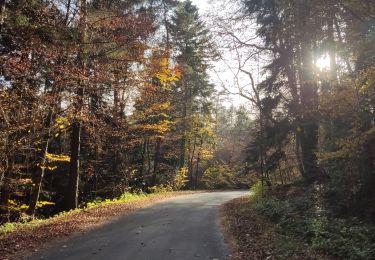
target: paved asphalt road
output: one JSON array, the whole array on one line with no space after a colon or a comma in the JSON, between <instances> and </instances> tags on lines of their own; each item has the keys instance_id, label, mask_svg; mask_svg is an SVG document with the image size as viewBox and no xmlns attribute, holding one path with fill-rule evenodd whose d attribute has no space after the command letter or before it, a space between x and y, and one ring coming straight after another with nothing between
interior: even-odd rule
<instances>
[{"instance_id":1,"label":"paved asphalt road","mask_svg":"<svg viewBox=\"0 0 375 260\"><path fill-rule=\"evenodd\" d=\"M236 191L232 192L223 192L201 193L173 198L156 204L150 207L125 216L109 224L83 234L77 235L64 242L59 243L44 252L40 252L29 259L43 259L58 260L62 259L73 260L146 260L172 260L227 259L228 254L219 223L218 214L219 205L234 198L246 195L246 191Z\"/></svg>"}]
</instances>

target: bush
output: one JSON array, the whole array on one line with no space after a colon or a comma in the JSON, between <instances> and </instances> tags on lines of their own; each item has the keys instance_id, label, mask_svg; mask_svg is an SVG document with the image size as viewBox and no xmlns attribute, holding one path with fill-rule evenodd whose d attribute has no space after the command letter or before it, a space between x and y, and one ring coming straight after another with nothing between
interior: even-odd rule
<instances>
[{"instance_id":1,"label":"bush","mask_svg":"<svg viewBox=\"0 0 375 260\"><path fill-rule=\"evenodd\" d=\"M170 185L166 185L160 184L162 185L157 185L149 188L149 191L152 193L162 193L169 192L173 191L173 189Z\"/></svg>"},{"instance_id":2,"label":"bush","mask_svg":"<svg viewBox=\"0 0 375 260\"><path fill-rule=\"evenodd\" d=\"M189 180L188 179L188 169L185 167L177 171L176 172L176 173L171 184L173 190L181 190Z\"/></svg>"},{"instance_id":3,"label":"bush","mask_svg":"<svg viewBox=\"0 0 375 260\"><path fill-rule=\"evenodd\" d=\"M254 182L248 174L244 170L242 167L235 167L228 165L220 165L218 166L214 166L207 169L204 173L203 177L202 182L205 188L210 189L224 189L247 188L251 186Z\"/></svg>"}]
</instances>

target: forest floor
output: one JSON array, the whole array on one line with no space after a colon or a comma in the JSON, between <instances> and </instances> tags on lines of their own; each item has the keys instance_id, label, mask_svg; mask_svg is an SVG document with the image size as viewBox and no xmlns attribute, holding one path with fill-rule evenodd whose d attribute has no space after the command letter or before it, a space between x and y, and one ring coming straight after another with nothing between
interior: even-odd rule
<instances>
[{"instance_id":1,"label":"forest floor","mask_svg":"<svg viewBox=\"0 0 375 260\"><path fill-rule=\"evenodd\" d=\"M308 244L294 238L285 234L280 226L272 222L257 212L252 206L251 198L245 197L232 200L221 207L222 223L224 227L226 240L228 241L231 253L231 260L248 260L267 259L265 260L280 259L334 259L327 256L322 255L313 250Z\"/></svg>"},{"instance_id":2,"label":"forest floor","mask_svg":"<svg viewBox=\"0 0 375 260\"><path fill-rule=\"evenodd\" d=\"M61 214L46 220L38 220L23 224L19 224L9 232L0 233L0 259L19 259L24 257L31 253L39 250L45 246L49 242L64 238L79 232L85 232L97 227L115 220L116 218L143 208L149 207L151 205L169 198L193 193L197 192L185 191L187 192L174 192L154 194L121 202L104 203L88 208L81 209Z\"/></svg>"},{"instance_id":3,"label":"forest floor","mask_svg":"<svg viewBox=\"0 0 375 260\"><path fill-rule=\"evenodd\" d=\"M221 210L222 222L225 228L226 239L230 241L232 260L265 259L349 259L374 259L375 249L375 223L363 218L340 215L335 212L333 206L337 207L337 203L333 205L326 191L317 183L306 186L302 181L289 184L281 185L275 185L271 187L262 187L260 182L252 187L252 196L232 200L222 206Z\"/></svg>"}]
</instances>

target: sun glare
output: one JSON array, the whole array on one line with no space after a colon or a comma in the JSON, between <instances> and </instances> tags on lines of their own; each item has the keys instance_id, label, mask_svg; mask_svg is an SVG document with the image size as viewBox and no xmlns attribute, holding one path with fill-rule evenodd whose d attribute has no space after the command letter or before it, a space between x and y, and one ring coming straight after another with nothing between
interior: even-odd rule
<instances>
[{"instance_id":1,"label":"sun glare","mask_svg":"<svg viewBox=\"0 0 375 260\"><path fill-rule=\"evenodd\" d=\"M330 68L330 59L329 55L326 54L322 56L316 61L316 66L322 71L331 69Z\"/></svg>"}]
</instances>

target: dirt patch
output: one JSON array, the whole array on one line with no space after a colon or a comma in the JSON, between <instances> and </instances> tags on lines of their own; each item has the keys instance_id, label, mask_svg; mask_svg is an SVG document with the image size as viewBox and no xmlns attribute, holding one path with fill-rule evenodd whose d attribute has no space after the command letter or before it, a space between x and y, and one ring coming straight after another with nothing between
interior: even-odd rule
<instances>
[{"instance_id":1,"label":"dirt patch","mask_svg":"<svg viewBox=\"0 0 375 260\"><path fill-rule=\"evenodd\" d=\"M5 235L0 236L0 259L21 259L26 257L32 253L39 250L54 241L65 238L74 234L87 231L98 226L108 223L116 218L135 211L139 209L145 208L168 198L195 193L193 192L175 192L151 196L126 202L106 205L89 209L84 209L80 211L55 217L49 221L35 227L30 227L20 228L15 231Z\"/></svg>"}]
</instances>

